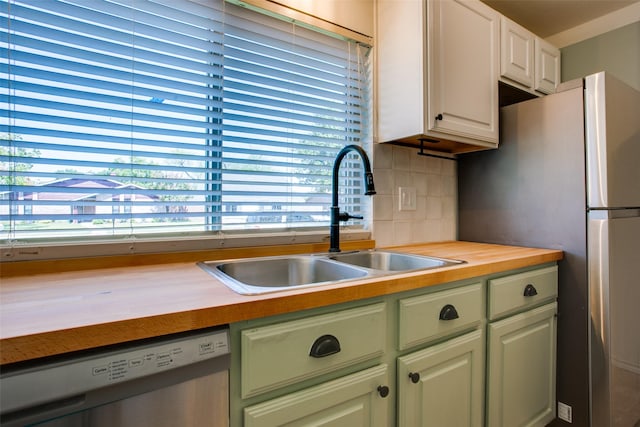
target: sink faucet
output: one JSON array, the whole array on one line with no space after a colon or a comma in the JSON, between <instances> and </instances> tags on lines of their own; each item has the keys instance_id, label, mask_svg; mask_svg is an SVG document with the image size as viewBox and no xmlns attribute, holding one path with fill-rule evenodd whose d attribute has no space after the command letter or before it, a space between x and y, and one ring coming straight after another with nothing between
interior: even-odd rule
<instances>
[{"instance_id":1,"label":"sink faucet","mask_svg":"<svg viewBox=\"0 0 640 427\"><path fill-rule=\"evenodd\" d=\"M332 186L332 205L330 209L331 216L330 231L330 247L329 252L340 252L339 243L339 221L347 221L352 218L361 219L364 217L351 215L345 212L340 213L339 209L338 192L338 172L342 159L351 151L355 151L360 155L365 172L364 177L365 195L372 195L376 194L370 163L367 154L360 146L354 145L347 145L338 154L333 165Z\"/></svg>"}]
</instances>

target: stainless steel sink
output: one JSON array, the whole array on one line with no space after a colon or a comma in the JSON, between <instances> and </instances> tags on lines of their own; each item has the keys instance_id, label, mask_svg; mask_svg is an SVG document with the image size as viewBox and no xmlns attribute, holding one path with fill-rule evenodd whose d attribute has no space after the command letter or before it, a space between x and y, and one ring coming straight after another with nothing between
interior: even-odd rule
<instances>
[{"instance_id":1,"label":"stainless steel sink","mask_svg":"<svg viewBox=\"0 0 640 427\"><path fill-rule=\"evenodd\" d=\"M310 255L302 255L298 256L265 257L216 262L203 262L199 264L204 270L212 274L233 290L241 294L251 295L330 283L365 277L370 274L367 270L343 263L334 262L326 257Z\"/></svg>"},{"instance_id":2,"label":"stainless steel sink","mask_svg":"<svg viewBox=\"0 0 640 427\"><path fill-rule=\"evenodd\" d=\"M464 261L446 259L387 251L372 250L367 251L347 252L329 256L331 260L376 270L401 272L400 271L422 270L443 267L463 263Z\"/></svg>"},{"instance_id":3,"label":"stainless steel sink","mask_svg":"<svg viewBox=\"0 0 640 427\"><path fill-rule=\"evenodd\" d=\"M459 264L463 261L377 250L366 250L361 251L334 253L297 255L202 262L197 264L237 293L251 295L287 290L305 287L325 285L361 278L378 277L400 272L431 269Z\"/></svg>"}]
</instances>

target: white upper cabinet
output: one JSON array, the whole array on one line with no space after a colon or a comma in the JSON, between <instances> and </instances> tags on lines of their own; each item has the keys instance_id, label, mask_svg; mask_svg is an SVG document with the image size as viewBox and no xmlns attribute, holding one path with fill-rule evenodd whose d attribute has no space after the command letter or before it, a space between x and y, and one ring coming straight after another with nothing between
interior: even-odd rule
<instances>
[{"instance_id":1,"label":"white upper cabinet","mask_svg":"<svg viewBox=\"0 0 640 427\"><path fill-rule=\"evenodd\" d=\"M560 50L546 41L536 37L535 42L535 66L536 70L535 75L535 90L546 94L554 93L560 81Z\"/></svg>"},{"instance_id":2,"label":"white upper cabinet","mask_svg":"<svg viewBox=\"0 0 640 427\"><path fill-rule=\"evenodd\" d=\"M501 76L521 84L529 88L533 86L534 80L534 44L535 36L529 31L510 20L503 17L501 20Z\"/></svg>"},{"instance_id":3,"label":"white upper cabinet","mask_svg":"<svg viewBox=\"0 0 640 427\"><path fill-rule=\"evenodd\" d=\"M536 91L545 94L554 93L560 81L560 50L523 27L505 17L501 17L501 26L500 72L502 81L530 92Z\"/></svg>"},{"instance_id":4,"label":"white upper cabinet","mask_svg":"<svg viewBox=\"0 0 640 427\"><path fill-rule=\"evenodd\" d=\"M376 142L396 141L417 144L422 139L426 139L426 148L454 153L496 147L498 142L499 25L500 14L477 0L378 0L376 37L377 73L377 115Z\"/></svg>"}]
</instances>

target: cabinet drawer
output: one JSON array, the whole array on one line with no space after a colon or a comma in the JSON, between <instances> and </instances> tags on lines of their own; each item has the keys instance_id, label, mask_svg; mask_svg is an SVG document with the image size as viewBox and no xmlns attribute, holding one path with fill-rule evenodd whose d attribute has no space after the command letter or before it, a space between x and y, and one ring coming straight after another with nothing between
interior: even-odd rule
<instances>
[{"instance_id":1,"label":"cabinet drawer","mask_svg":"<svg viewBox=\"0 0 640 427\"><path fill-rule=\"evenodd\" d=\"M241 331L241 393L243 398L249 397L367 360L383 354L386 343L386 307L384 303L366 306L247 330ZM315 357L311 355L312 349L316 343L316 353Z\"/></svg>"},{"instance_id":2,"label":"cabinet drawer","mask_svg":"<svg viewBox=\"0 0 640 427\"><path fill-rule=\"evenodd\" d=\"M521 273L497 279L489 280L488 293L488 315L490 320L527 309L555 299L557 295L557 266L549 267Z\"/></svg>"},{"instance_id":3,"label":"cabinet drawer","mask_svg":"<svg viewBox=\"0 0 640 427\"><path fill-rule=\"evenodd\" d=\"M389 387L387 365L380 365L371 368L302 390L251 406L244 409L244 427L314 426L360 426L379 427L388 426L388 411L390 398L383 398L379 393L378 388L382 386Z\"/></svg>"},{"instance_id":4,"label":"cabinet drawer","mask_svg":"<svg viewBox=\"0 0 640 427\"><path fill-rule=\"evenodd\" d=\"M482 287L480 283L476 283L458 288L410 298L406 298L399 301L399 339L398 348L402 350L471 328L480 323L483 316L483 304Z\"/></svg>"}]
</instances>

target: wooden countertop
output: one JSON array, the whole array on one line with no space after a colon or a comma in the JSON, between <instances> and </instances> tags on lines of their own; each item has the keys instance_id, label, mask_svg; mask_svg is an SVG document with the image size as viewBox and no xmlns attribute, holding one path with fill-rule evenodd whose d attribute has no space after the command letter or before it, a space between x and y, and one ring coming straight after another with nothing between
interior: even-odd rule
<instances>
[{"instance_id":1,"label":"wooden countertop","mask_svg":"<svg viewBox=\"0 0 640 427\"><path fill-rule=\"evenodd\" d=\"M370 279L358 279L347 283L253 296L238 295L197 266L194 261L81 270L53 273L4 277L0 291L0 363L5 364L107 345L196 329L389 294L560 260L563 251L463 242L440 242L391 248L402 252L465 260L464 264L429 271L406 273Z\"/></svg>"}]
</instances>

